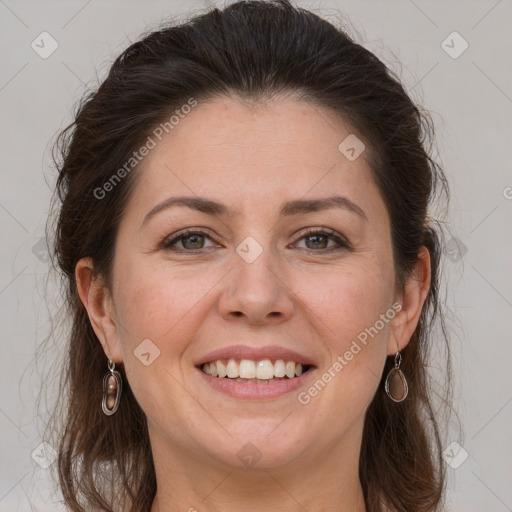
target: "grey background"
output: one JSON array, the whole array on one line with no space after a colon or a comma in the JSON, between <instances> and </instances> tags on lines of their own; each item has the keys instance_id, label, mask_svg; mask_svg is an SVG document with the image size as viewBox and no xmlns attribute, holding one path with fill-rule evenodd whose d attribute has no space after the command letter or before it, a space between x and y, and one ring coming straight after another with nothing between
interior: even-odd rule
<instances>
[{"instance_id":1,"label":"grey background","mask_svg":"<svg viewBox=\"0 0 512 512\"><path fill-rule=\"evenodd\" d=\"M336 22L340 13L348 17L359 40L398 73L411 95L431 112L436 126L439 158L449 177L452 197L448 220L458 245L445 261L455 378L455 407L463 427L462 435L455 423L447 433L446 446L455 441L459 445L446 451L449 511L496 512L512 510L512 452L509 429L512 422L511 330L512 326L512 237L511 113L512 107L511 31L512 5L511 0L449 1L399 0L376 1L334 0L321 2L297 2ZM0 210L1 242L0 311L2 337L0 367L0 511L59 511L53 501L48 469L43 468L53 461L51 449L44 444L45 407L35 407L45 369L52 376L51 364L64 340L57 335L53 349L42 354L35 349L50 333L50 313L59 305L56 285L50 282L45 302L45 278L48 268L42 239L55 174L50 161L50 143L57 131L70 123L72 110L88 84L94 88L96 74L101 80L114 57L142 32L169 16L185 17L210 4L204 2L168 1L28 1L0 0L0 81L1 137ZM58 49L45 60L30 45L45 30L58 42ZM441 43L456 30L470 46L457 58L450 57ZM455 51L461 48L461 41L451 36L446 43ZM47 403L59 398L51 393Z\"/></svg>"}]
</instances>

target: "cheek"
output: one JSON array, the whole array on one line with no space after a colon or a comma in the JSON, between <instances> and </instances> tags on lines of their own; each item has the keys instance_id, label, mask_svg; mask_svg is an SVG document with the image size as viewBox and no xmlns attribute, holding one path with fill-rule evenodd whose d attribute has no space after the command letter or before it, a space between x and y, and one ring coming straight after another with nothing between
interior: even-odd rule
<instances>
[{"instance_id":1,"label":"cheek","mask_svg":"<svg viewBox=\"0 0 512 512\"><path fill-rule=\"evenodd\" d=\"M323 275L318 274L312 278L302 281L302 298L311 312L309 316L315 324L315 329L323 334L321 340L331 359L319 369L316 380L299 397L300 403L315 408L315 420L310 420L319 429L333 418L337 418L337 428L333 428L328 435L334 439L340 432L361 419L378 389L386 354L386 341L394 313L392 308L393 294L393 275L375 262L367 261L349 267L333 269Z\"/></svg>"},{"instance_id":2,"label":"cheek","mask_svg":"<svg viewBox=\"0 0 512 512\"><path fill-rule=\"evenodd\" d=\"M315 279L316 287L309 286L310 293L307 304L317 318L317 328L322 329L324 334L323 341L330 357L327 367L323 368L320 377L331 382L323 399L330 403L329 408L333 410L352 404L344 413L350 410L355 413L369 404L379 384L386 355L387 340L394 312L392 308L393 294L393 274L372 262L361 265L330 272L323 280Z\"/></svg>"},{"instance_id":3,"label":"cheek","mask_svg":"<svg viewBox=\"0 0 512 512\"><path fill-rule=\"evenodd\" d=\"M163 350L165 340L173 340L172 344L166 343L165 348L166 352L170 349L175 352L181 350L179 343L183 336L190 318L194 316L194 308L213 286L216 281L207 275L192 278L183 276L175 270L163 267L159 268L149 265L138 264L134 265L119 266L125 270L119 271L117 299L119 318L125 328L121 340L124 345L130 348L147 338L151 339Z\"/></svg>"},{"instance_id":4,"label":"cheek","mask_svg":"<svg viewBox=\"0 0 512 512\"><path fill-rule=\"evenodd\" d=\"M183 381L181 362L182 355L195 335L201 320L198 316L207 303L208 291L212 289L218 280L206 273L199 277L194 278L192 274L185 276L173 269L143 264L131 264L127 260L118 264L116 296L116 307L119 325L119 339L122 349L125 370L133 393L148 417L157 418L162 415L161 406L164 402L169 411L179 411L189 398L178 383Z\"/></svg>"},{"instance_id":5,"label":"cheek","mask_svg":"<svg viewBox=\"0 0 512 512\"><path fill-rule=\"evenodd\" d=\"M384 272L377 266L370 263L347 268L331 269L321 276L317 274L311 278L302 281L300 294L303 300L325 326L326 337L332 340L331 348L338 353L362 332L374 325L377 320L391 308L393 295L392 275L388 272ZM386 327L378 330L386 331Z\"/></svg>"}]
</instances>

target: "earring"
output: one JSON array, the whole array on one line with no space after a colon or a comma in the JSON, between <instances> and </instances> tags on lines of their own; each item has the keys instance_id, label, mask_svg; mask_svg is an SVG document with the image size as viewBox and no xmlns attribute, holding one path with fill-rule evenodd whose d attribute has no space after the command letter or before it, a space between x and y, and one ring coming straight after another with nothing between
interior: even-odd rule
<instances>
[{"instance_id":1,"label":"earring","mask_svg":"<svg viewBox=\"0 0 512 512\"><path fill-rule=\"evenodd\" d=\"M402 358L400 352L397 352L395 356L394 366L388 374L385 383L385 390L387 395L395 402L402 402L408 396L408 385L405 377L403 373L400 369Z\"/></svg>"},{"instance_id":2,"label":"earring","mask_svg":"<svg viewBox=\"0 0 512 512\"><path fill-rule=\"evenodd\" d=\"M119 406L122 389L122 379L120 373L115 370L115 362L109 358L108 365L109 372L104 375L103 382L103 390L102 409L105 415L109 416L115 413Z\"/></svg>"}]
</instances>

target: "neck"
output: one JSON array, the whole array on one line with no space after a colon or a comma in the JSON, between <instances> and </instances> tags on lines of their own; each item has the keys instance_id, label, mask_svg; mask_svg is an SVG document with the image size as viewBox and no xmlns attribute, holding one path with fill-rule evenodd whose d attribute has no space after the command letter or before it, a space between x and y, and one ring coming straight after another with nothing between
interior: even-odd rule
<instances>
[{"instance_id":1,"label":"neck","mask_svg":"<svg viewBox=\"0 0 512 512\"><path fill-rule=\"evenodd\" d=\"M240 512L259 510L278 510L282 512L318 512L328 510L340 512L366 512L363 493L358 474L358 465L362 430L359 425L336 446L327 446L313 454L307 450L292 461L279 467L263 467L241 468L228 465L203 454L171 445L155 428L149 428L157 481L157 492L150 512L191 512L236 510Z\"/></svg>"}]
</instances>

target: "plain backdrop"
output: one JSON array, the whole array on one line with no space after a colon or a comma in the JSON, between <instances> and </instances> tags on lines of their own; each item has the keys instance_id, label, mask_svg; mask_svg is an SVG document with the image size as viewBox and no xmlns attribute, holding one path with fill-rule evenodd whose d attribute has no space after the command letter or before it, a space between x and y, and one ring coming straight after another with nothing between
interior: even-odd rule
<instances>
[{"instance_id":1,"label":"plain backdrop","mask_svg":"<svg viewBox=\"0 0 512 512\"><path fill-rule=\"evenodd\" d=\"M378 55L399 75L412 97L431 112L436 128L439 158L451 184L451 204L447 220L451 226L451 249L444 259L446 282L449 288L445 303L451 319L455 382L455 408L462 424L462 433L455 424L447 433L445 458L449 476L448 497L450 512L504 512L512 508L512 451L510 431L512 412L511 332L512 326L512 175L511 171L512 57L511 31L512 7L510 0L449 1L401 0L328 0L321 2L296 1L335 22L345 17L359 42ZM44 444L45 404L57 399L51 392L41 407L36 407L43 371L52 353L38 354L35 348L49 335L51 309L59 306L56 287L45 296L45 279L49 266L43 235L55 174L50 158L51 143L57 132L71 122L74 106L87 88L96 86L113 60L131 41L169 16L184 18L212 4L195 1L102 1L98 0L36 1L0 0L0 120L1 138L0 207L1 243L0 306L1 330L0 385L0 512L60 510L52 494L47 465L54 463L52 446ZM56 353L64 341L55 340Z\"/></svg>"}]
</instances>

